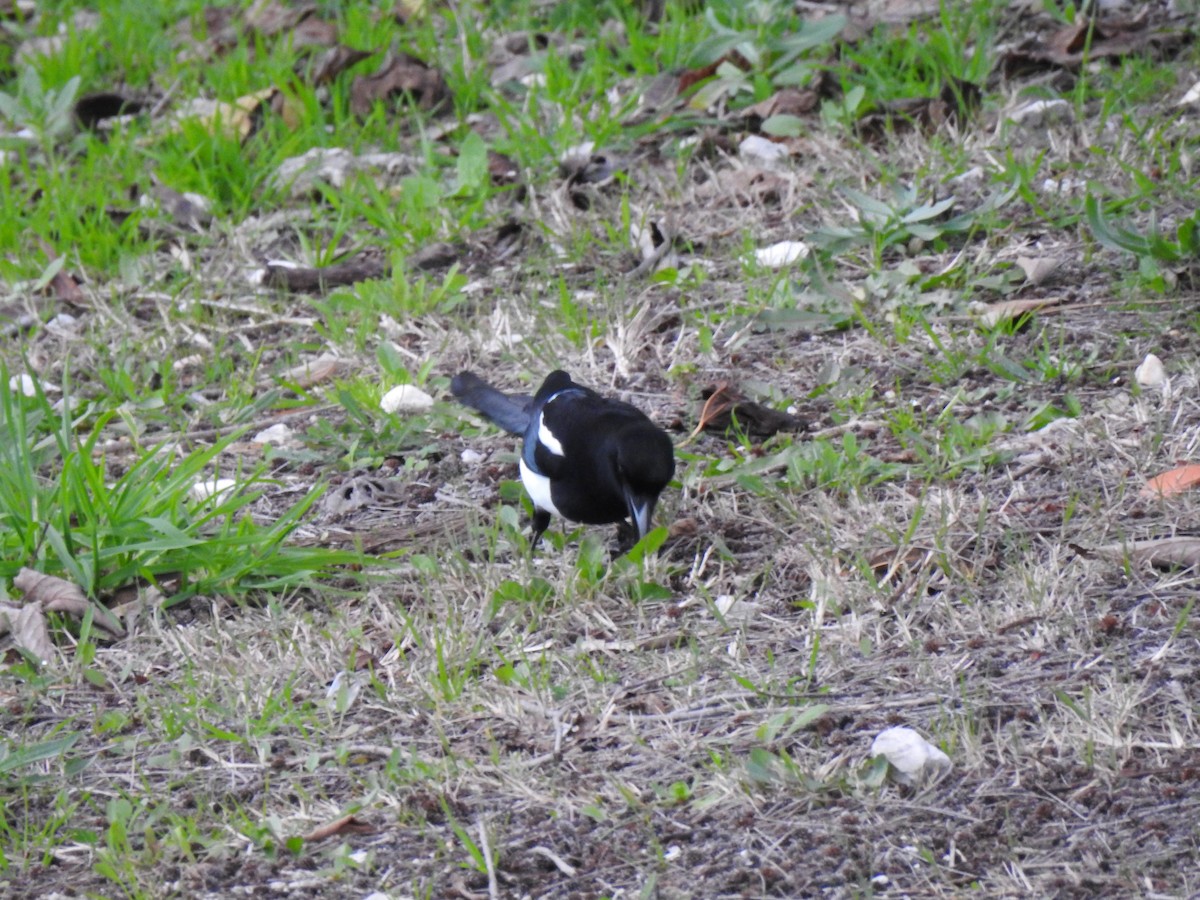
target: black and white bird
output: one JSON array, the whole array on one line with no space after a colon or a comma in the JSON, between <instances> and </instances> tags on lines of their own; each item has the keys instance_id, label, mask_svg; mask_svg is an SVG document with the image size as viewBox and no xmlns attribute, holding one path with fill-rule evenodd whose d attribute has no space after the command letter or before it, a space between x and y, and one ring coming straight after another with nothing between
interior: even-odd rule
<instances>
[{"instance_id":1,"label":"black and white bird","mask_svg":"<svg viewBox=\"0 0 1200 900\"><path fill-rule=\"evenodd\" d=\"M658 497L674 475L674 448L668 435L637 408L574 383L568 373L559 369L548 375L534 396L503 393L469 371L454 376L450 388L455 397L510 433L523 435L523 447L519 465L522 481L534 504L533 541L536 545L554 515L585 524L604 524L631 520L639 539L646 535Z\"/></svg>"}]
</instances>

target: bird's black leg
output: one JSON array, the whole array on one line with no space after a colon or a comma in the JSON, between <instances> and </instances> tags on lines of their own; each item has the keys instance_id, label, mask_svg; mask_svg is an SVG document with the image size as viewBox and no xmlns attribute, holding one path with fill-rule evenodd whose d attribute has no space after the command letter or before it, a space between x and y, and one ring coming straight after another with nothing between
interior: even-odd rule
<instances>
[{"instance_id":1,"label":"bird's black leg","mask_svg":"<svg viewBox=\"0 0 1200 900\"><path fill-rule=\"evenodd\" d=\"M617 526L616 535L617 546L616 544L617 556L623 555L629 551L639 541L639 533L636 525L623 519Z\"/></svg>"},{"instance_id":2,"label":"bird's black leg","mask_svg":"<svg viewBox=\"0 0 1200 900\"><path fill-rule=\"evenodd\" d=\"M532 520L532 525L533 533L531 543L531 550L536 548L543 534L549 526L551 522L551 514L541 509L535 509Z\"/></svg>"}]
</instances>

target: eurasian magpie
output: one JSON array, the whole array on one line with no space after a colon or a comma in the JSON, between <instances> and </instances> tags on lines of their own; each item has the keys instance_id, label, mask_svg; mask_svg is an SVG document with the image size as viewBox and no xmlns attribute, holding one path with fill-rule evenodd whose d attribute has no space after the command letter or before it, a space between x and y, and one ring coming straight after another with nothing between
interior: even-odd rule
<instances>
[{"instance_id":1,"label":"eurasian magpie","mask_svg":"<svg viewBox=\"0 0 1200 900\"><path fill-rule=\"evenodd\" d=\"M603 524L631 520L640 539L649 531L651 517L659 495L674 475L674 448L668 435L637 408L574 383L568 373L558 369L547 376L535 396L502 393L471 372L461 372L450 381L454 396L509 432L523 436L523 447L519 465L522 481L534 504L533 541L535 545L550 523L552 514L587 524Z\"/></svg>"}]
</instances>

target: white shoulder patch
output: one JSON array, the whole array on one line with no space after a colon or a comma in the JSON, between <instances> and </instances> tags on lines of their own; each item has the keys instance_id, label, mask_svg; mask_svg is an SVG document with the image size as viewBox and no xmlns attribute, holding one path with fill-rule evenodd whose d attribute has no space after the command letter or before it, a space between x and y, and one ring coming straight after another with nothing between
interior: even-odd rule
<instances>
[{"instance_id":1,"label":"white shoulder patch","mask_svg":"<svg viewBox=\"0 0 1200 900\"><path fill-rule=\"evenodd\" d=\"M563 457L565 453L561 443L550 430L546 425L544 419L544 412L539 414L538 433L538 442L551 452L555 456Z\"/></svg>"},{"instance_id":2,"label":"white shoulder patch","mask_svg":"<svg viewBox=\"0 0 1200 900\"><path fill-rule=\"evenodd\" d=\"M546 476L533 471L522 457L519 461L519 467L522 481L532 501L535 508L546 511L556 516L561 516L552 500L550 479Z\"/></svg>"}]
</instances>

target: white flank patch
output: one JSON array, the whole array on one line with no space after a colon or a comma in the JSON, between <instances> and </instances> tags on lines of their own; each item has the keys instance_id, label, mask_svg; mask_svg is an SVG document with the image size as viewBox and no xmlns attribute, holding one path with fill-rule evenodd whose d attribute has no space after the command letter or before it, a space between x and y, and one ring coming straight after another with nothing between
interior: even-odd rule
<instances>
[{"instance_id":1,"label":"white flank patch","mask_svg":"<svg viewBox=\"0 0 1200 900\"><path fill-rule=\"evenodd\" d=\"M544 423L544 412L539 415L538 441L544 446L554 455L561 457L565 456L564 450L560 442Z\"/></svg>"},{"instance_id":2,"label":"white flank patch","mask_svg":"<svg viewBox=\"0 0 1200 900\"><path fill-rule=\"evenodd\" d=\"M545 511L557 516L562 516L555 506L551 497L551 487L549 478L530 469L523 458L519 462L519 467L523 483L533 502L535 508Z\"/></svg>"}]
</instances>

